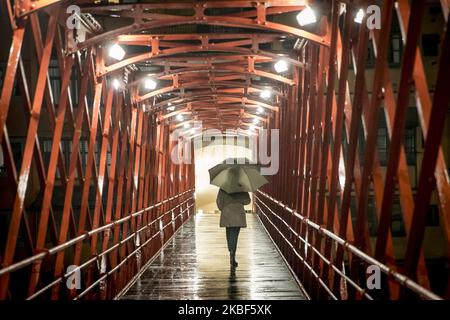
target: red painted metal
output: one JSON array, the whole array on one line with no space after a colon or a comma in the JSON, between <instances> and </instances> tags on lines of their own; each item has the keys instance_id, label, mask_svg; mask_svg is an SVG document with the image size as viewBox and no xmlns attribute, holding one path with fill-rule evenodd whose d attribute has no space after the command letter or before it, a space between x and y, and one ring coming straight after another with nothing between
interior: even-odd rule
<instances>
[{"instance_id":1,"label":"red painted metal","mask_svg":"<svg viewBox=\"0 0 450 320\"><path fill-rule=\"evenodd\" d=\"M445 36L442 43L439 66L439 70L436 81L436 87L429 122L430 126L426 136L425 148L426 152L423 159L411 227L411 234L409 235L405 258L406 262L406 275L414 277L417 271L417 266L425 230L426 218L427 209L430 203L431 195L435 185L434 170L438 158L438 154L445 124L445 117L450 101L450 93L445 84L448 75L450 71L450 62L448 58L450 55L450 22L447 23Z\"/></svg>"},{"instance_id":2,"label":"red painted metal","mask_svg":"<svg viewBox=\"0 0 450 320\"><path fill-rule=\"evenodd\" d=\"M450 187L442 138L450 96L445 86L448 75L449 34L447 1L440 1L444 20L437 79L430 79L419 44L425 1L383 1L381 13L381 30L368 30L365 23L357 25L353 19L357 9L371 4L365 0L356 4L346 1L314 2L281 0L265 1L177 1L130 4L95 4L91 1L28 0L5 4L11 28L9 52L3 52L6 59L0 102L0 138L7 176L2 178L2 210L10 210L6 243L0 243L0 299L112 299L123 291L142 267L151 259L193 213L194 165L172 163L170 154L177 142L169 140L172 132L200 120L204 129L232 129L246 132L257 119L263 128L280 130L280 147L269 146L270 153L280 151L280 172L267 178L271 182L255 194L255 211L312 299L397 299L413 295L427 299L449 298L450 286L437 292L424 239L426 219L431 202L439 208L443 248L450 244ZM419 173L417 189L403 140L411 87L416 96L420 132L425 142L423 156L416 166ZM398 18L405 45L397 96L388 56L391 21ZM402 254L398 251L399 238L391 231L392 203L398 196L406 240L405 269L401 265ZM79 4L83 17L83 32L68 29L64 22L68 4ZM379 118L384 118L390 143L386 175L378 145ZM295 26L295 13L303 9L308 4L318 13L318 23L303 29ZM382 290L369 290L363 276L370 265L378 266L383 274ZM113 61L108 55L108 46L115 41L129 51L122 61ZM76 290L65 282L78 272L82 274L82 289ZM140 84L148 75L158 82L156 90L144 90ZM281 58L289 63L289 70L278 75L273 66ZM368 51L376 58L374 71L367 68L366 58ZM21 152L14 151L12 139L24 138ZM116 91L111 84L114 77L124 80L123 87ZM270 86L273 98L265 100L258 95ZM44 40L41 34L42 21L48 21ZM111 30L112 16L121 26ZM345 14L340 14L341 3L347 4ZM17 126L23 115L27 126ZM429 89L435 84L433 100ZM24 44L32 49L23 53ZM79 266L69 272L68 265ZM293 51L286 47L295 43Z\"/></svg>"}]
</instances>

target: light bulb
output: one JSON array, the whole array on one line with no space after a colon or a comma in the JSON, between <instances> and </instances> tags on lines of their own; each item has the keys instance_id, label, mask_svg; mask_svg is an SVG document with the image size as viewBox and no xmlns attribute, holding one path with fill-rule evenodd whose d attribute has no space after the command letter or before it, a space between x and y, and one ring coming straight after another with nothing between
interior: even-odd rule
<instances>
[{"instance_id":1,"label":"light bulb","mask_svg":"<svg viewBox=\"0 0 450 320\"><path fill-rule=\"evenodd\" d=\"M146 80L145 78L144 84L144 88L150 90L152 90L156 88L157 84L153 79L149 78L147 78Z\"/></svg>"},{"instance_id":2,"label":"light bulb","mask_svg":"<svg viewBox=\"0 0 450 320\"><path fill-rule=\"evenodd\" d=\"M274 64L275 71L278 73L281 73L286 71L290 68L285 60L280 60Z\"/></svg>"},{"instance_id":3,"label":"light bulb","mask_svg":"<svg viewBox=\"0 0 450 320\"><path fill-rule=\"evenodd\" d=\"M363 20L364 16L364 12L363 9L360 9L357 13L355 18L354 21L355 22L359 24L361 24Z\"/></svg>"},{"instance_id":4,"label":"light bulb","mask_svg":"<svg viewBox=\"0 0 450 320\"><path fill-rule=\"evenodd\" d=\"M120 81L118 79L114 79L112 83L112 85L116 91L117 90L121 87Z\"/></svg>"},{"instance_id":5,"label":"light bulb","mask_svg":"<svg viewBox=\"0 0 450 320\"><path fill-rule=\"evenodd\" d=\"M316 16L314 12L310 7L307 7L299 13L296 18L297 18L297 22L298 22L300 26L303 26L311 24L317 22Z\"/></svg>"},{"instance_id":6,"label":"light bulb","mask_svg":"<svg viewBox=\"0 0 450 320\"><path fill-rule=\"evenodd\" d=\"M124 57L126 53L124 49L119 45L116 43L109 48L109 51L108 55L112 58L118 60L122 60Z\"/></svg>"},{"instance_id":7,"label":"light bulb","mask_svg":"<svg viewBox=\"0 0 450 320\"><path fill-rule=\"evenodd\" d=\"M269 99L271 96L272 95L270 90L266 89L264 90L262 90L260 94L260 97L264 99Z\"/></svg>"}]
</instances>

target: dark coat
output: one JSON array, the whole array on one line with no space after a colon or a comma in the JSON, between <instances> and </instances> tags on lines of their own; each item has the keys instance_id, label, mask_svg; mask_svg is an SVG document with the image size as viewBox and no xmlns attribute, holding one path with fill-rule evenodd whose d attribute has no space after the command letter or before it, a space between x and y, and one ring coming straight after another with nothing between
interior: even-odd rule
<instances>
[{"instance_id":1,"label":"dark coat","mask_svg":"<svg viewBox=\"0 0 450 320\"><path fill-rule=\"evenodd\" d=\"M235 193L229 194L224 191L220 188L217 198L216 202L218 207L221 211L220 222L220 227L246 227L246 219L244 205L251 203L250 198L248 192Z\"/></svg>"}]
</instances>

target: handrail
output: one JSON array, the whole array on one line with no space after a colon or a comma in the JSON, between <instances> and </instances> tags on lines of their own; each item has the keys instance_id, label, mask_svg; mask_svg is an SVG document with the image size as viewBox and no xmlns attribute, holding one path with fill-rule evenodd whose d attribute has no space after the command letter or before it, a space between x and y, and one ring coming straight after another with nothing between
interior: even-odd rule
<instances>
[{"instance_id":1,"label":"handrail","mask_svg":"<svg viewBox=\"0 0 450 320\"><path fill-rule=\"evenodd\" d=\"M295 215L300 221L316 231L334 241L339 245L340 245L346 250L358 257L367 263L378 266L382 272L391 277L400 284L421 296L427 299L434 300L442 300L444 299L420 285L412 279L390 268L381 262L368 255L331 231L315 223L280 201L273 198L266 193L259 190L257 192L282 208ZM255 197L263 203L257 196Z\"/></svg>"},{"instance_id":2,"label":"handrail","mask_svg":"<svg viewBox=\"0 0 450 320\"><path fill-rule=\"evenodd\" d=\"M160 230L140 245L136 247L137 248L126 257L116 266L112 269L106 273L87 288L76 297L73 300L77 300L83 296L91 290L96 286L103 280L110 276L119 269L120 266L122 265L149 243L158 235L162 232ZM163 230L171 223L175 220L187 210L194 206L194 204L190 204L184 209L172 220L163 227ZM146 229L153 224L154 220L153 222L148 224L143 228L132 234L134 235L139 232L139 233ZM181 204L164 213L164 215L170 212L177 207L181 205ZM192 197L183 202L183 204L189 201Z\"/></svg>"},{"instance_id":3,"label":"handrail","mask_svg":"<svg viewBox=\"0 0 450 320\"><path fill-rule=\"evenodd\" d=\"M79 266L70 270L70 271L56 279L27 298L27 300L32 300L57 284L68 278L73 274L79 270L83 269L100 258L102 256L114 250L135 237L135 235L142 232L152 226L156 222L164 217L175 209L180 207L186 203L190 200L192 200L192 196L185 200L176 206L164 212L161 216L150 222L138 230L134 232L125 238L121 240L116 244L102 252L96 255ZM140 249L144 247L152 240L162 232L159 229L155 234L140 245L131 253L116 266L108 272L103 276L98 279L90 286L76 297L79 298L89 291L97 284L107 276L117 271L119 267L123 265L124 262L129 260L129 258L137 253ZM195 205L189 205L163 227L163 230L171 223L174 221L187 210Z\"/></svg>"},{"instance_id":4,"label":"handrail","mask_svg":"<svg viewBox=\"0 0 450 320\"><path fill-rule=\"evenodd\" d=\"M276 217L285 224L294 235L308 247L310 247L326 264L330 266L343 278L353 287L363 295L367 297L370 301L374 299L362 288L358 285L350 278L341 272L336 266L332 264L330 260L326 259L317 249L303 238L294 230L278 215L272 210L262 201L260 202ZM256 205L272 225L276 229L279 234L287 243L294 253L301 261L310 271L315 277L319 282L319 283L327 292L334 300L338 300L332 292L331 290L315 272L312 266L309 265L292 244L282 233L269 218L259 206L256 202ZM260 200L256 195L255 197Z\"/></svg>"},{"instance_id":5,"label":"handrail","mask_svg":"<svg viewBox=\"0 0 450 320\"><path fill-rule=\"evenodd\" d=\"M177 195L166 199L158 203L145 208L138 211L120 219L111 222L107 224L97 228L91 230L86 232L85 233L67 241L52 248L39 253L20 261L0 269L0 276L1 276L7 273L10 273L25 267L39 260L41 260L80 242L91 237L93 235L101 232L107 229L109 229L117 225L120 225L134 217L142 215L143 213L160 206L170 201L180 197L188 193L193 191L195 189L192 188Z\"/></svg>"}]
</instances>

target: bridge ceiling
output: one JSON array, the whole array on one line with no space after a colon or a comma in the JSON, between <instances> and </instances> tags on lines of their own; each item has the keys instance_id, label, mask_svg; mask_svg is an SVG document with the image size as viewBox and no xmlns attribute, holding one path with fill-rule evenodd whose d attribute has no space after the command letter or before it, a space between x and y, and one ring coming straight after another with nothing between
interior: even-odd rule
<instances>
[{"instance_id":1,"label":"bridge ceiling","mask_svg":"<svg viewBox=\"0 0 450 320\"><path fill-rule=\"evenodd\" d=\"M182 122L201 121L220 130L233 129L253 134L247 130L252 123L257 128L262 127L285 102L287 89L297 84L294 73L297 67L306 68L310 67L299 60L297 47L309 41L325 46L329 46L328 34L318 32L318 25L301 28L295 18L296 14L305 8L309 1L292 1L281 0L264 2L252 1L171 1L167 2L155 1L123 4L103 3L97 4L92 1L79 1L66 3L67 10L62 10L61 23L66 23L67 15L72 9L69 5L78 5L82 28L68 29L66 36L66 52L81 52L91 47L100 57L95 69L97 77L105 76L120 89L129 90L132 100L137 104L142 104L148 112L156 113L158 119L174 124L174 129ZM288 69L277 72L275 64L282 60ZM119 59L109 52L114 49L119 50Z\"/></svg>"}]
</instances>

